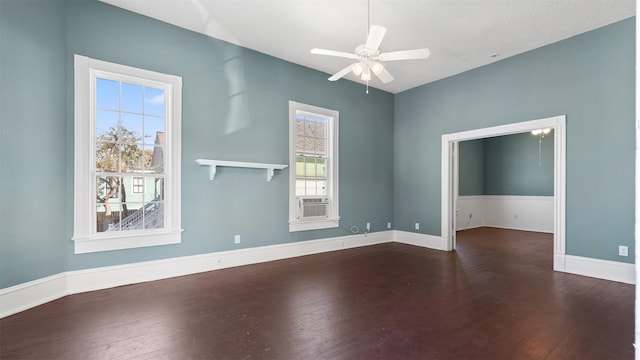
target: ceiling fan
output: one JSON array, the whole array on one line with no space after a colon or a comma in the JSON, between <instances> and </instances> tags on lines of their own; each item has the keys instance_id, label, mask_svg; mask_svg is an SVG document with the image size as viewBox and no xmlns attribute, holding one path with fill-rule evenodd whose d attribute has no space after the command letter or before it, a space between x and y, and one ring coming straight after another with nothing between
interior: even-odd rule
<instances>
[{"instance_id":1,"label":"ceiling fan","mask_svg":"<svg viewBox=\"0 0 640 360\"><path fill-rule=\"evenodd\" d=\"M314 54L341 57L356 60L354 63L337 72L327 80L336 81L351 72L352 72L362 80L367 82L367 94L368 92L368 83L371 79L372 73L376 75L383 83L390 83L394 78L384 67L381 62L401 60L426 59L431 54L428 48L410 50L381 53L379 47L384 37L387 30L385 27L378 25L372 25L369 30L366 43L358 46L353 53L321 49L315 48L310 51Z\"/></svg>"}]
</instances>

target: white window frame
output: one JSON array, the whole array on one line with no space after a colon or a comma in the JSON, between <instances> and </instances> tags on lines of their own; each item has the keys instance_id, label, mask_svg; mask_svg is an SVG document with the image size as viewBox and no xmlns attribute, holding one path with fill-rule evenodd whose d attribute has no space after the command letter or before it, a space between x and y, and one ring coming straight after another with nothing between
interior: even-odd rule
<instances>
[{"instance_id":1,"label":"white window frame","mask_svg":"<svg viewBox=\"0 0 640 360\"><path fill-rule=\"evenodd\" d=\"M74 59L74 216L74 250L76 254L170 244L181 243L181 224L181 127L182 77L164 74L89 58L75 54ZM165 131L167 135L165 139L165 185L164 194L165 208L164 229L132 230L117 232L96 232L96 222L95 137L95 98L95 78L106 73L111 77L115 76L122 81L165 89Z\"/></svg>"},{"instance_id":2,"label":"white window frame","mask_svg":"<svg viewBox=\"0 0 640 360\"><path fill-rule=\"evenodd\" d=\"M334 228L339 226L339 167L339 153L338 148L339 140L338 136L339 122L339 111L332 110L310 105L289 101L289 137L290 169L289 173L290 177L289 186L290 190L289 199L289 232ZM328 128L327 135L328 139L327 156L328 161L327 174L327 182L328 214L327 218L319 219L298 219L298 213L300 209L296 195L296 150L295 146L296 134L296 123L295 119L297 111L301 111L320 115L329 119L327 124Z\"/></svg>"}]
</instances>

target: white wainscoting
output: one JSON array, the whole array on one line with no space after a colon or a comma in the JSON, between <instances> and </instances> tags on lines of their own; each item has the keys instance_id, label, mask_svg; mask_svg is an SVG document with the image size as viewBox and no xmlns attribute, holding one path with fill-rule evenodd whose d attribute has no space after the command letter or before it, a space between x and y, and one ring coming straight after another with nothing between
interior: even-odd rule
<instances>
[{"instance_id":1,"label":"white wainscoting","mask_svg":"<svg viewBox=\"0 0 640 360\"><path fill-rule=\"evenodd\" d=\"M486 196L462 196L458 197L457 210L456 229L460 230L484 226L520 230L553 233L554 225L554 198L550 196Z\"/></svg>"},{"instance_id":2,"label":"white wainscoting","mask_svg":"<svg viewBox=\"0 0 640 360\"><path fill-rule=\"evenodd\" d=\"M456 230L468 229L486 226L484 217L485 209L484 196L459 196L456 211Z\"/></svg>"}]
</instances>

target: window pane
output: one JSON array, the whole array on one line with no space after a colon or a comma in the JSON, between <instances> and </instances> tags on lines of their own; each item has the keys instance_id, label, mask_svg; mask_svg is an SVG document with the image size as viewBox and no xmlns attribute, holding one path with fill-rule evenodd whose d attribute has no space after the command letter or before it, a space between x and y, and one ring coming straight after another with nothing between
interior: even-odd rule
<instances>
[{"instance_id":1,"label":"window pane","mask_svg":"<svg viewBox=\"0 0 640 360\"><path fill-rule=\"evenodd\" d=\"M123 195L121 187L121 178L110 176L102 177L100 176L96 178L96 196L97 202L96 211L96 230L99 232L119 230L118 224L120 220L122 208L121 205L120 200Z\"/></svg>"},{"instance_id":2,"label":"window pane","mask_svg":"<svg viewBox=\"0 0 640 360\"><path fill-rule=\"evenodd\" d=\"M145 177L145 202L152 201L160 201L164 200L164 178L156 177Z\"/></svg>"},{"instance_id":3,"label":"window pane","mask_svg":"<svg viewBox=\"0 0 640 360\"><path fill-rule=\"evenodd\" d=\"M319 195L317 192L317 181L315 180L305 180L306 194L304 195Z\"/></svg>"},{"instance_id":4,"label":"window pane","mask_svg":"<svg viewBox=\"0 0 640 360\"><path fill-rule=\"evenodd\" d=\"M107 227L107 220L105 216L105 212L106 210L104 205L102 204L98 204L96 208L96 231L98 232L102 232L106 231Z\"/></svg>"},{"instance_id":5,"label":"window pane","mask_svg":"<svg viewBox=\"0 0 640 360\"><path fill-rule=\"evenodd\" d=\"M142 143L142 137L143 117L139 115L123 113L121 115L122 122L122 126L119 128L120 132L120 141L124 143Z\"/></svg>"},{"instance_id":6,"label":"window pane","mask_svg":"<svg viewBox=\"0 0 640 360\"><path fill-rule=\"evenodd\" d=\"M320 178L326 178L326 160L324 159L316 159L316 176Z\"/></svg>"},{"instance_id":7,"label":"window pane","mask_svg":"<svg viewBox=\"0 0 640 360\"><path fill-rule=\"evenodd\" d=\"M325 138L326 140L326 125L325 127L326 121L324 120L320 120L316 122L316 137L324 140Z\"/></svg>"},{"instance_id":8,"label":"window pane","mask_svg":"<svg viewBox=\"0 0 640 360\"><path fill-rule=\"evenodd\" d=\"M164 154L164 148L160 146L155 146L151 147L145 147L145 150L151 150L151 158L150 163L146 170L150 172L159 174L164 172L165 165Z\"/></svg>"},{"instance_id":9,"label":"window pane","mask_svg":"<svg viewBox=\"0 0 640 360\"><path fill-rule=\"evenodd\" d=\"M304 129L304 136L311 137L315 137L316 132L315 123L311 121L305 120Z\"/></svg>"},{"instance_id":10,"label":"window pane","mask_svg":"<svg viewBox=\"0 0 640 360\"><path fill-rule=\"evenodd\" d=\"M295 140L296 144L296 153L301 154L299 153L304 153L305 149L304 125L304 121L296 119L296 135Z\"/></svg>"},{"instance_id":11,"label":"window pane","mask_svg":"<svg viewBox=\"0 0 640 360\"><path fill-rule=\"evenodd\" d=\"M118 125L119 119L119 112L114 111L100 110L96 110L96 139L114 139L117 132Z\"/></svg>"},{"instance_id":12,"label":"window pane","mask_svg":"<svg viewBox=\"0 0 640 360\"><path fill-rule=\"evenodd\" d=\"M297 179L296 182L296 196L302 196L306 195L306 185L305 180L299 179Z\"/></svg>"},{"instance_id":13,"label":"window pane","mask_svg":"<svg viewBox=\"0 0 640 360\"><path fill-rule=\"evenodd\" d=\"M165 106L164 90L147 87L145 89L145 114L149 115L164 116L164 104Z\"/></svg>"},{"instance_id":14,"label":"window pane","mask_svg":"<svg viewBox=\"0 0 640 360\"><path fill-rule=\"evenodd\" d=\"M165 129L164 118L158 117L144 116L144 144L158 144L164 147L165 137L164 138Z\"/></svg>"},{"instance_id":15,"label":"window pane","mask_svg":"<svg viewBox=\"0 0 640 360\"><path fill-rule=\"evenodd\" d=\"M139 230L143 228L144 203L139 202L129 202L123 205L122 217L120 221L117 225L122 231L131 230Z\"/></svg>"},{"instance_id":16,"label":"window pane","mask_svg":"<svg viewBox=\"0 0 640 360\"><path fill-rule=\"evenodd\" d=\"M153 172L152 168L151 170L151 166L153 155L154 148L155 147L146 145L142 147L143 149L142 159L141 162L143 163L144 171L143 171L145 174Z\"/></svg>"},{"instance_id":17,"label":"window pane","mask_svg":"<svg viewBox=\"0 0 640 360\"><path fill-rule=\"evenodd\" d=\"M96 145L96 170L102 172L118 172L120 169L120 145L108 142L98 142Z\"/></svg>"},{"instance_id":18,"label":"window pane","mask_svg":"<svg viewBox=\"0 0 640 360\"><path fill-rule=\"evenodd\" d=\"M316 177L316 159L314 158L308 158L305 166L306 170L307 177Z\"/></svg>"},{"instance_id":19,"label":"window pane","mask_svg":"<svg viewBox=\"0 0 640 360\"><path fill-rule=\"evenodd\" d=\"M144 163L143 150L141 145L135 144L122 144L121 147L121 172L142 172L144 169Z\"/></svg>"},{"instance_id":20,"label":"window pane","mask_svg":"<svg viewBox=\"0 0 640 360\"><path fill-rule=\"evenodd\" d=\"M325 180L320 180L316 182L317 187L316 189L317 195L326 196L327 196L327 181Z\"/></svg>"},{"instance_id":21,"label":"window pane","mask_svg":"<svg viewBox=\"0 0 640 360\"><path fill-rule=\"evenodd\" d=\"M110 199L118 199L120 196L120 183L121 179L119 177L111 176L98 176L96 182L96 194L98 203L108 203Z\"/></svg>"},{"instance_id":22,"label":"window pane","mask_svg":"<svg viewBox=\"0 0 640 360\"><path fill-rule=\"evenodd\" d=\"M143 180L139 177L127 176L123 176L121 182L122 180L122 185L120 189L120 200L122 203L133 202L143 202L143 192L135 192L134 189L138 190L142 190L143 187L142 182ZM138 181L138 185L136 186L136 179L140 179Z\"/></svg>"},{"instance_id":23,"label":"window pane","mask_svg":"<svg viewBox=\"0 0 640 360\"><path fill-rule=\"evenodd\" d=\"M96 106L102 109L119 110L119 82L105 79L97 78L96 81Z\"/></svg>"},{"instance_id":24,"label":"window pane","mask_svg":"<svg viewBox=\"0 0 640 360\"><path fill-rule=\"evenodd\" d=\"M155 229L164 227L164 207L162 202L152 202L146 204L144 208L144 229Z\"/></svg>"},{"instance_id":25,"label":"window pane","mask_svg":"<svg viewBox=\"0 0 640 360\"><path fill-rule=\"evenodd\" d=\"M115 231L119 231L120 214L119 205L115 211L114 211L112 206L107 205L103 204L98 204L96 210L96 232Z\"/></svg>"},{"instance_id":26,"label":"window pane","mask_svg":"<svg viewBox=\"0 0 640 360\"><path fill-rule=\"evenodd\" d=\"M305 170L305 158L301 157L297 157L296 160L296 177L304 177L306 173Z\"/></svg>"},{"instance_id":27,"label":"window pane","mask_svg":"<svg viewBox=\"0 0 640 360\"><path fill-rule=\"evenodd\" d=\"M143 110L143 87L139 85L135 85L123 82L121 85L122 92L121 101L121 111L142 114Z\"/></svg>"},{"instance_id":28,"label":"window pane","mask_svg":"<svg viewBox=\"0 0 640 360\"><path fill-rule=\"evenodd\" d=\"M327 145L326 134L325 123L323 122L321 123L317 123L316 126L318 136L316 140L315 149L315 153L319 155L324 156L326 155L326 149Z\"/></svg>"}]
</instances>

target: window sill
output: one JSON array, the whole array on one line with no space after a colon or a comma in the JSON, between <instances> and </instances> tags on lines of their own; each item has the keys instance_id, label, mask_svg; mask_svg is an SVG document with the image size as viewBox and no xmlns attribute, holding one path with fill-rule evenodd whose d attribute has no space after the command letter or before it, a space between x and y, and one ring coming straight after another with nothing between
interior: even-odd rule
<instances>
[{"instance_id":1,"label":"window sill","mask_svg":"<svg viewBox=\"0 0 640 360\"><path fill-rule=\"evenodd\" d=\"M181 243L181 235L183 230L176 230L178 231L145 233L131 233L105 236L101 234L98 236L74 237L72 240L74 241L74 253L77 254L116 250L136 248L161 245L176 244Z\"/></svg>"},{"instance_id":2,"label":"window sill","mask_svg":"<svg viewBox=\"0 0 640 360\"><path fill-rule=\"evenodd\" d=\"M292 232L324 229L335 228L339 227L339 218L332 219L328 219L313 221L305 221L289 222L289 231Z\"/></svg>"}]
</instances>

